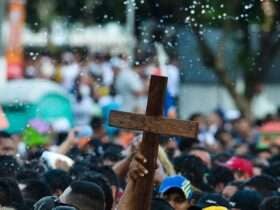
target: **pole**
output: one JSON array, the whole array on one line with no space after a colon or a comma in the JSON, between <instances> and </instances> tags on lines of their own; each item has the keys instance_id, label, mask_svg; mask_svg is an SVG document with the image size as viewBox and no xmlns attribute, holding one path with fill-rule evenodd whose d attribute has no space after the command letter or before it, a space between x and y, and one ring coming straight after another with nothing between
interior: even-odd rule
<instances>
[{"instance_id":1,"label":"pole","mask_svg":"<svg viewBox=\"0 0 280 210\"><path fill-rule=\"evenodd\" d=\"M134 41L135 23L135 13L136 1L134 0L128 0L127 7L126 25L126 29L128 34L132 39L130 44L129 45L128 53L128 58L130 66L133 64L134 58Z\"/></svg>"},{"instance_id":2,"label":"pole","mask_svg":"<svg viewBox=\"0 0 280 210\"><path fill-rule=\"evenodd\" d=\"M7 63L7 75L8 79L15 79L22 78L23 76L23 64L24 60L23 51L23 42L22 44L23 33L25 21L25 8L26 0L9 0L9 10L8 8L9 14L9 32L7 42L7 46L5 52Z\"/></svg>"},{"instance_id":3,"label":"pole","mask_svg":"<svg viewBox=\"0 0 280 210\"><path fill-rule=\"evenodd\" d=\"M4 49L3 32L3 27L5 16L5 14L6 0L0 0L0 86L4 84L6 80L6 71L5 58L4 54L5 50Z\"/></svg>"}]
</instances>

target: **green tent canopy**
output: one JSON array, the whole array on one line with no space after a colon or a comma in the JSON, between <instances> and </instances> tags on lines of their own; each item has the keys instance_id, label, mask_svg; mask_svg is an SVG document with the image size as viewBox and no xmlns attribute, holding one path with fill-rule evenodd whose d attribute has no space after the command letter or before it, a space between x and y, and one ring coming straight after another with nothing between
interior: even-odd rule
<instances>
[{"instance_id":1,"label":"green tent canopy","mask_svg":"<svg viewBox=\"0 0 280 210\"><path fill-rule=\"evenodd\" d=\"M46 80L38 79L30 80L16 80L7 82L5 85L0 87L0 103L8 119L10 127L8 129L9 132L14 133L22 132L30 120L35 118L44 120L50 123L52 123L57 120L63 118L67 119L73 125L73 113L70 99L69 95L65 92L63 88L54 82Z\"/></svg>"}]
</instances>

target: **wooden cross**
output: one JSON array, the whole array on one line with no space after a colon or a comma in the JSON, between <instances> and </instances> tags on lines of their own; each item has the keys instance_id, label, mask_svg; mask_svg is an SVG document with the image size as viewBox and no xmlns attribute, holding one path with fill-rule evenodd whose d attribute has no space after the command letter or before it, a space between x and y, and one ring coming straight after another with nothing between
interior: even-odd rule
<instances>
[{"instance_id":1,"label":"wooden cross","mask_svg":"<svg viewBox=\"0 0 280 210\"><path fill-rule=\"evenodd\" d=\"M134 206L127 210L149 210L152 196L153 184L153 180L157 158L160 135L167 135L187 137L196 137L198 130L198 124L195 122L184 121L164 118L162 117L165 94L167 82L167 77L155 76L151 76L146 113L146 115L136 114L124 112L114 111L111 112L109 121L111 126L127 129L140 130L144 131L143 138L140 147L140 151L148 161L145 166L149 172L147 175L137 181L135 191L137 195L135 199Z\"/></svg>"}]
</instances>

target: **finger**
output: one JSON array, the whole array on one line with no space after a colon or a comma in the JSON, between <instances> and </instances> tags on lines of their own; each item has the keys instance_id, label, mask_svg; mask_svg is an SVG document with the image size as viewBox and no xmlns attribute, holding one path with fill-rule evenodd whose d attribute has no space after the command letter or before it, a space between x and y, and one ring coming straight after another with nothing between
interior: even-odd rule
<instances>
[{"instance_id":1,"label":"finger","mask_svg":"<svg viewBox=\"0 0 280 210\"><path fill-rule=\"evenodd\" d=\"M139 170L135 172L136 179L138 179L145 176L145 173Z\"/></svg>"},{"instance_id":2,"label":"finger","mask_svg":"<svg viewBox=\"0 0 280 210\"><path fill-rule=\"evenodd\" d=\"M143 165L139 164L137 166L137 171L142 174L148 174L148 171Z\"/></svg>"},{"instance_id":3,"label":"finger","mask_svg":"<svg viewBox=\"0 0 280 210\"><path fill-rule=\"evenodd\" d=\"M137 180L138 175L134 172L132 172L129 174L130 178L134 181Z\"/></svg>"},{"instance_id":4,"label":"finger","mask_svg":"<svg viewBox=\"0 0 280 210\"><path fill-rule=\"evenodd\" d=\"M137 162L146 163L147 161L147 160L142 154L138 153L135 155L135 160L139 161Z\"/></svg>"}]
</instances>

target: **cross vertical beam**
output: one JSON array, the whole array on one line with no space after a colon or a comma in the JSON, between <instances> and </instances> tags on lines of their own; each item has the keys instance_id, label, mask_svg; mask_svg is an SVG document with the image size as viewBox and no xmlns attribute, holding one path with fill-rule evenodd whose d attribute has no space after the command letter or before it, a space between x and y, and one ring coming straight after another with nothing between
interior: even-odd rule
<instances>
[{"instance_id":1,"label":"cross vertical beam","mask_svg":"<svg viewBox=\"0 0 280 210\"><path fill-rule=\"evenodd\" d=\"M137 199L135 199L135 205L131 210L150 210L150 204L152 196L153 185L153 181L156 165L160 136L161 135L149 132L144 132L142 141L140 145L140 151L144 156L147 160L147 162L145 166L149 172L149 173L138 181L137 181L135 190L137 195ZM167 77L151 76L146 113L146 115L151 116L161 116L163 112L163 107L164 101L167 82Z\"/></svg>"},{"instance_id":2,"label":"cross vertical beam","mask_svg":"<svg viewBox=\"0 0 280 210\"><path fill-rule=\"evenodd\" d=\"M164 118L162 117L166 86L167 86L167 77L151 76L146 114L146 115L135 114L131 113L116 111L111 112L109 121L111 126L119 127L125 129L140 130L144 131L143 138L139 148L141 153L147 159L147 163L144 165L149 172L147 175L136 181L132 199L133 201L127 210L150 210L150 206L152 195L153 185L153 181L156 165L160 135L167 135L187 137L196 138L198 131L198 123L196 122L177 120Z\"/></svg>"}]
</instances>

